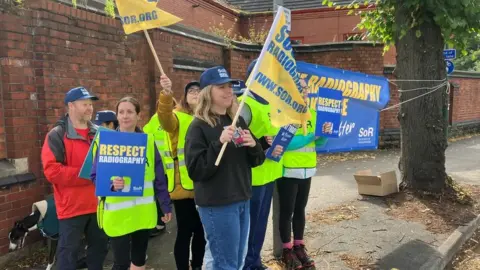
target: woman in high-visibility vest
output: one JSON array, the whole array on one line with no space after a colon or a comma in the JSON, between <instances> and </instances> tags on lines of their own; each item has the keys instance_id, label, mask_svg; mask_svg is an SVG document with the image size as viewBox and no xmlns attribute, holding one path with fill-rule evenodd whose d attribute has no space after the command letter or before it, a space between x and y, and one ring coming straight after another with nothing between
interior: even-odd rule
<instances>
[{"instance_id":1,"label":"woman in high-visibility vest","mask_svg":"<svg viewBox=\"0 0 480 270\"><path fill-rule=\"evenodd\" d=\"M171 218L170 198L167 191L165 175L162 160L155 146L153 136L149 134L147 143L146 158L154 162L147 162L145 170L145 175L144 192L142 197L114 197L108 196L100 201L99 208L97 212L99 225L111 239L111 243L114 256L114 261L113 270L136 270L145 269L146 252L151 229L155 227L157 223L157 207L155 201L155 195L159 201L164 215L162 219L165 222L169 222ZM116 105L117 117L119 123L118 132L143 132L136 126L139 120L140 110L140 104L137 100L131 97L124 97ZM113 180L112 190L122 190L125 184L124 179L118 177ZM98 159L97 154L92 168L91 179L96 183L96 166Z\"/></svg>"},{"instance_id":2,"label":"woman in high-visibility vest","mask_svg":"<svg viewBox=\"0 0 480 270\"><path fill-rule=\"evenodd\" d=\"M193 111L197 103L200 86L199 82L193 81L187 84L184 89L183 95L179 103L174 107L174 102L173 93L171 89L172 84L170 80L166 75L162 75L160 81L162 88L158 99L157 112L146 126L147 129L153 131L156 145L162 157L167 175L168 188L175 210L177 225L177 233L174 248L174 254L177 270L198 270L202 269L204 255L206 242L204 236L204 229L197 210L194 199L193 183L189 176L185 165L184 154L185 137L188 129L193 119ZM190 251L192 255L190 260Z\"/></svg>"},{"instance_id":3,"label":"woman in high-visibility vest","mask_svg":"<svg viewBox=\"0 0 480 270\"><path fill-rule=\"evenodd\" d=\"M277 186L279 201L279 227L280 235L283 245L282 260L287 269L297 269L308 268L314 266L314 260L307 254L304 241L305 218L305 210L308 200L311 182L311 178L316 174L317 157L315 147L315 134L316 110L311 110L311 119L306 122L307 128L307 134L303 135L303 127L299 127L295 136L289 145L283 156L283 178L277 181ZM304 100L308 104L308 89L304 80L300 80L305 92ZM291 242L292 227L294 238Z\"/></svg>"}]
</instances>

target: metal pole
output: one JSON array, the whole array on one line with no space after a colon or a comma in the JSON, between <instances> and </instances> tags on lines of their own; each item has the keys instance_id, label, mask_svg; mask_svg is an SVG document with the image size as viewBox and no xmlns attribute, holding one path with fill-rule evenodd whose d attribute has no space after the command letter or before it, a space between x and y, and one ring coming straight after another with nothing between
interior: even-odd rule
<instances>
[{"instance_id":1,"label":"metal pole","mask_svg":"<svg viewBox=\"0 0 480 270\"><path fill-rule=\"evenodd\" d=\"M283 244L280 237L279 226L279 218L280 210L278 192L276 182L275 184L273 196L272 222L273 224L273 235L272 233L273 240L273 254L276 259L281 258L283 249ZM276 180L281 182L281 179Z\"/></svg>"}]
</instances>

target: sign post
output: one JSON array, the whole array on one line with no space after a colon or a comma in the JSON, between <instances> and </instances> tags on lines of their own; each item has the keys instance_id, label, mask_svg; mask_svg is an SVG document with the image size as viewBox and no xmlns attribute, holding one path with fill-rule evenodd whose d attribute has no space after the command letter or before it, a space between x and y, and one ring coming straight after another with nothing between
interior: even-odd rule
<instances>
[{"instance_id":1,"label":"sign post","mask_svg":"<svg viewBox=\"0 0 480 270\"><path fill-rule=\"evenodd\" d=\"M450 60L456 59L456 49L445 49L443 52L445 63L446 61L446 71L448 75L452 73L454 70L454 65L452 61Z\"/></svg>"},{"instance_id":2,"label":"sign post","mask_svg":"<svg viewBox=\"0 0 480 270\"><path fill-rule=\"evenodd\" d=\"M444 49L443 53L445 62L446 64L446 69L447 75L450 75L454 70L454 63L450 60L456 59L456 49ZM445 104L443 110L444 117L446 122L448 122L448 118L450 113L450 98L448 98L448 103L445 107ZM445 136L448 137L448 129L449 128L445 129ZM449 83L451 82L446 82ZM450 92L449 95L451 94Z\"/></svg>"},{"instance_id":3,"label":"sign post","mask_svg":"<svg viewBox=\"0 0 480 270\"><path fill-rule=\"evenodd\" d=\"M446 64L446 70L448 75L452 73L454 70L454 65L452 61L450 60L445 60Z\"/></svg>"}]
</instances>

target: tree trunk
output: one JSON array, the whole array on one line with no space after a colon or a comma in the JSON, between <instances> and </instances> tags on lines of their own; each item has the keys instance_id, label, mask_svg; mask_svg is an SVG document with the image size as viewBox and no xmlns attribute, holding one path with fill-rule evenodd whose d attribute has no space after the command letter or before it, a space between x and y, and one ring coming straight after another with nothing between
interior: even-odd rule
<instances>
[{"instance_id":1,"label":"tree trunk","mask_svg":"<svg viewBox=\"0 0 480 270\"><path fill-rule=\"evenodd\" d=\"M447 145L446 129L448 128L443 112L447 105L446 85L432 93L401 105L398 117L401 127L401 159L399 164L402 175L401 188L406 188L418 191L427 191L437 193L441 192L446 186L445 152ZM397 1L396 7L395 22L397 26L396 35L397 65L394 73L397 80L442 80L446 78L446 71L443 56L444 43L440 27L433 22L433 14L430 14L431 21L426 20L420 27L408 30L404 38L398 39L401 29L407 30L408 19L413 11L402 6L402 1ZM443 82L437 81L413 82L404 82L398 81L398 86L402 89L412 89L422 87L433 87ZM431 89L420 90L400 93L400 101L402 102L430 91ZM421 30L421 36L417 38L416 30Z\"/></svg>"}]
</instances>

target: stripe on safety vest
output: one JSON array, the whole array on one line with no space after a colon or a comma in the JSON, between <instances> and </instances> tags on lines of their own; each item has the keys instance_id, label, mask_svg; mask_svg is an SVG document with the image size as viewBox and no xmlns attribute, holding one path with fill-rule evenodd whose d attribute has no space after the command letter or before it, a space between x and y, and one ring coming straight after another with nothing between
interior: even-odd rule
<instances>
[{"instance_id":1,"label":"stripe on safety vest","mask_svg":"<svg viewBox=\"0 0 480 270\"><path fill-rule=\"evenodd\" d=\"M315 147L305 147L295 150L290 150L287 152L308 152L306 153L311 152L316 152L316 151Z\"/></svg>"},{"instance_id":2,"label":"stripe on safety vest","mask_svg":"<svg viewBox=\"0 0 480 270\"><path fill-rule=\"evenodd\" d=\"M134 207L138 205L144 205L152 203L155 203L154 196L149 196L147 197L142 197L127 201L120 202L116 203L105 203L104 208L107 211L116 211Z\"/></svg>"},{"instance_id":3,"label":"stripe on safety vest","mask_svg":"<svg viewBox=\"0 0 480 270\"><path fill-rule=\"evenodd\" d=\"M171 151L163 151L162 154L162 156L169 157L173 157L173 155ZM184 155L184 149L177 149L177 155Z\"/></svg>"},{"instance_id":4,"label":"stripe on safety vest","mask_svg":"<svg viewBox=\"0 0 480 270\"><path fill-rule=\"evenodd\" d=\"M145 182L144 185L144 189L153 188L153 181L147 181L149 182Z\"/></svg>"},{"instance_id":5,"label":"stripe on safety vest","mask_svg":"<svg viewBox=\"0 0 480 270\"><path fill-rule=\"evenodd\" d=\"M174 163L169 163L164 166L168 169L174 169ZM185 162L184 160L180 160L179 162L179 166L185 166Z\"/></svg>"}]
</instances>

